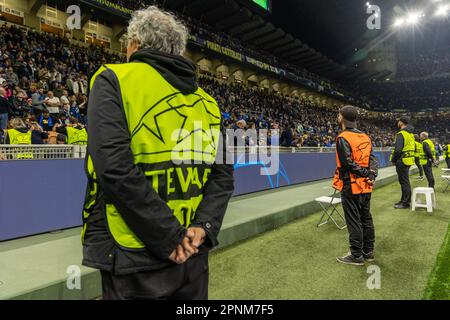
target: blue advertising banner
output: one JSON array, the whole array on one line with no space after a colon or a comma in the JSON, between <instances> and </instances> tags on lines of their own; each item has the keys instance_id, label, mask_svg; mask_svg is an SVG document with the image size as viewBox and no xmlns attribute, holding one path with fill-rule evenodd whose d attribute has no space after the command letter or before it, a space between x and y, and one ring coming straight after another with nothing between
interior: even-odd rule
<instances>
[{"instance_id":1,"label":"blue advertising banner","mask_svg":"<svg viewBox=\"0 0 450 320\"><path fill-rule=\"evenodd\" d=\"M86 185L83 160L32 160L28 161L0 161L0 241L79 226L82 224L82 210ZM335 153L280 153L279 158L279 169L276 174L271 175L261 174L270 172L270 168L260 161L249 162L240 161L235 164L235 195L240 195L270 189L329 178L333 176L335 169ZM375 152L381 167L389 166L389 152Z\"/></svg>"}]
</instances>

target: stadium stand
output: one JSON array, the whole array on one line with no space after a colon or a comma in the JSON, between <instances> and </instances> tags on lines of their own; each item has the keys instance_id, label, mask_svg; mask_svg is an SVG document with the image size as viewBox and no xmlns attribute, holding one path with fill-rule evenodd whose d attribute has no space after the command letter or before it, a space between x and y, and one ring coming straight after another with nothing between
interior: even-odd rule
<instances>
[{"instance_id":1,"label":"stadium stand","mask_svg":"<svg viewBox=\"0 0 450 320\"><path fill-rule=\"evenodd\" d=\"M3 25L0 30L0 57L0 82L5 91L1 99L3 104L8 111L9 119L16 117L24 118L26 122L35 127L37 132L53 132L57 123L68 124L76 119L86 125L87 83L89 74L103 63L113 63L123 61L123 55L111 53L103 48L92 44L87 48L71 42L67 39L54 35ZM247 128L266 129L279 129L281 133L280 145L286 147L309 147L332 146L338 130L334 120L341 105L321 105L310 99L294 99L277 94L250 88L238 83L231 84L219 79L201 75L200 84L218 100L223 109L226 128L235 128L238 120L244 119L248 124ZM376 113L360 109L365 115L362 119L360 127L372 136L376 147L392 146L396 114L388 113ZM420 121L422 129L432 132L434 136L441 136L439 121L445 119L439 114L428 116L429 121ZM56 103L57 111L50 115L50 121L42 115L42 110L54 105L48 102L48 95L55 95L51 99ZM42 139L37 139L36 144L56 142L56 138L51 140L44 134ZM386 93L385 97L395 96L395 91L390 94Z\"/></svg>"}]
</instances>

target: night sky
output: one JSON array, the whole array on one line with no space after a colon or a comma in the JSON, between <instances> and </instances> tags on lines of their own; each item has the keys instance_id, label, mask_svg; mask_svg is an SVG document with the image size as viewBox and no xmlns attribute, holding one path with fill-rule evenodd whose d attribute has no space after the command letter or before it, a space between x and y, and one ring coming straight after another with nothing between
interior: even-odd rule
<instances>
[{"instance_id":1,"label":"night sky","mask_svg":"<svg viewBox=\"0 0 450 320\"><path fill-rule=\"evenodd\" d=\"M272 15L269 19L275 25L292 34L304 43L341 63L347 63L352 60L356 48L360 49L367 45L369 41L391 31L394 18L399 9L411 10L415 8L422 8L426 6L430 6L427 12L432 13L436 4L431 0L374 0L369 2L381 8L381 20L382 26L381 30L368 30L366 24L369 16L366 12L366 0L273 0L272 5L273 10ZM410 30L402 31L404 35L402 45L412 47L415 54L422 47L440 50L446 46L450 45L450 21L434 19L426 16L426 21L431 21L414 31Z\"/></svg>"}]
</instances>

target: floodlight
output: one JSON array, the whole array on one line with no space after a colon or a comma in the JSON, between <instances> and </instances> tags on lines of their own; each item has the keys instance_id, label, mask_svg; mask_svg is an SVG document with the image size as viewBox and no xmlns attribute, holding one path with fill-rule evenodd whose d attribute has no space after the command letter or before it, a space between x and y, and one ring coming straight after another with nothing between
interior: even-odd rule
<instances>
[{"instance_id":1,"label":"floodlight","mask_svg":"<svg viewBox=\"0 0 450 320\"><path fill-rule=\"evenodd\" d=\"M418 12L411 12L413 13L408 14L406 18L406 23L410 25L414 25L418 23L421 17L423 17L423 14Z\"/></svg>"},{"instance_id":2,"label":"floodlight","mask_svg":"<svg viewBox=\"0 0 450 320\"><path fill-rule=\"evenodd\" d=\"M402 18L397 18L394 22L394 27L400 27L404 25L405 24L405 20Z\"/></svg>"},{"instance_id":3,"label":"floodlight","mask_svg":"<svg viewBox=\"0 0 450 320\"><path fill-rule=\"evenodd\" d=\"M436 11L435 15L437 16L444 17L448 15L450 7L449 5L441 5L441 7L440 5Z\"/></svg>"}]
</instances>

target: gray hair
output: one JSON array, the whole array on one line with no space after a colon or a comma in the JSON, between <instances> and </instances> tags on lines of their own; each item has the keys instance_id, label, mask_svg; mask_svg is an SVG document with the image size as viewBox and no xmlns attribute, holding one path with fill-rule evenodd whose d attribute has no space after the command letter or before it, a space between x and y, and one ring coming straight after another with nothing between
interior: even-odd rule
<instances>
[{"instance_id":1,"label":"gray hair","mask_svg":"<svg viewBox=\"0 0 450 320\"><path fill-rule=\"evenodd\" d=\"M20 129L27 128L27 127L24 121L20 118L14 118L10 120L9 124L11 128L16 129Z\"/></svg>"},{"instance_id":2,"label":"gray hair","mask_svg":"<svg viewBox=\"0 0 450 320\"><path fill-rule=\"evenodd\" d=\"M423 132L420 134L421 138L426 139L430 138L429 137L429 134L427 132Z\"/></svg>"},{"instance_id":3,"label":"gray hair","mask_svg":"<svg viewBox=\"0 0 450 320\"><path fill-rule=\"evenodd\" d=\"M151 7L134 12L127 31L127 41L138 40L140 49L148 48L166 53L177 55L183 55L186 49L188 34L187 28L172 14L162 10L154 6L149 6Z\"/></svg>"}]
</instances>

